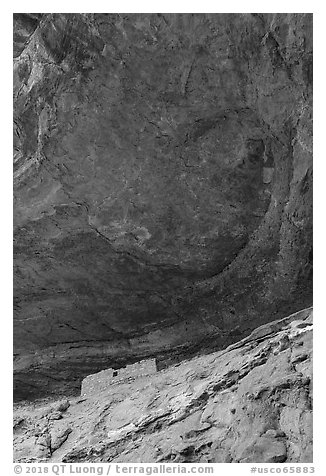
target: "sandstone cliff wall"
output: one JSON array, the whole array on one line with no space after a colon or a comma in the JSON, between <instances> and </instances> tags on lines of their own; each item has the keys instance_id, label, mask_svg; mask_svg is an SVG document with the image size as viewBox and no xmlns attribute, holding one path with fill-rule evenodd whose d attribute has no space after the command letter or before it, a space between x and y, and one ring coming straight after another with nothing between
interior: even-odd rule
<instances>
[{"instance_id":1,"label":"sandstone cliff wall","mask_svg":"<svg viewBox=\"0 0 326 476\"><path fill-rule=\"evenodd\" d=\"M253 328L312 304L312 14L23 14L15 16L14 101L15 321L15 398L31 398L50 392L77 392L82 378L103 368L125 365L136 360L156 356L177 360L193 353L220 349L248 334Z\"/></svg>"}]
</instances>

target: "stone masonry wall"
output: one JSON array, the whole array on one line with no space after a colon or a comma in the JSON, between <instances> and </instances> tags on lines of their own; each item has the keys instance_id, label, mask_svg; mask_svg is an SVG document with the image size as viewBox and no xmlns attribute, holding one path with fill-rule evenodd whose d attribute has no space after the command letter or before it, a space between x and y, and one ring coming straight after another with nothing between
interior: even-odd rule
<instances>
[{"instance_id":1,"label":"stone masonry wall","mask_svg":"<svg viewBox=\"0 0 326 476\"><path fill-rule=\"evenodd\" d=\"M156 359L146 359L119 369L114 369L110 368L88 376L82 381L81 394L83 396L91 395L98 392L115 383L122 383L128 380L133 380L139 377L151 375L157 371L156 363Z\"/></svg>"}]
</instances>

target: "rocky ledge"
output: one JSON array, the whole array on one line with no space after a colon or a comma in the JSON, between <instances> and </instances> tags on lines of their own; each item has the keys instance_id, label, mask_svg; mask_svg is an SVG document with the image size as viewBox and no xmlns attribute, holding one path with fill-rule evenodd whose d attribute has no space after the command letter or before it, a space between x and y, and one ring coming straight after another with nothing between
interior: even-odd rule
<instances>
[{"instance_id":1,"label":"rocky ledge","mask_svg":"<svg viewBox=\"0 0 326 476\"><path fill-rule=\"evenodd\" d=\"M92 387L85 386L82 397L52 402L16 404L14 431L15 461L20 462L215 462L241 463L252 462L276 463L289 462L312 462L312 309L308 308L282 320L272 322L257 329L248 337L222 351L192 359L150 375L134 376L103 387L99 373L92 376Z\"/></svg>"}]
</instances>

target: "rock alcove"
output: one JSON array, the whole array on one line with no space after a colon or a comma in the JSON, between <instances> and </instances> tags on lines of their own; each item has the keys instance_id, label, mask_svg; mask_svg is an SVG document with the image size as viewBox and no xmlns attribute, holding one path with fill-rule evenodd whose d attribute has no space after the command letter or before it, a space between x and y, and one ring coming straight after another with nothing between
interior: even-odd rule
<instances>
[{"instance_id":1,"label":"rock alcove","mask_svg":"<svg viewBox=\"0 0 326 476\"><path fill-rule=\"evenodd\" d=\"M195 354L219 349L247 335L257 326L312 304L312 14L18 14L14 16L14 101L15 321L15 397L19 399L78 392L82 378L104 368L121 366L155 356L162 367Z\"/></svg>"}]
</instances>

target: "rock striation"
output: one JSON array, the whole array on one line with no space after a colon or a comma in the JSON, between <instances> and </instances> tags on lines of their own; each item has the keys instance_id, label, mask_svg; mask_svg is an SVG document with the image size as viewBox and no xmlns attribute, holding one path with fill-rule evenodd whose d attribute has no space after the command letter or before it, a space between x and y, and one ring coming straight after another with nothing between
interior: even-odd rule
<instances>
[{"instance_id":1,"label":"rock striation","mask_svg":"<svg viewBox=\"0 0 326 476\"><path fill-rule=\"evenodd\" d=\"M15 311L14 330L15 354L15 399L22 400L53 394L77 394L82 378L101 369L128 364L155 356L163 367L186 357L220 349L249 334L254 328L312 304L312 14L14 14L14 200Z\"/></svg>"},{"instance_id":2,"label":"rock striation","mask_svg":"<svg viewBox=\"0 0 326 476\"><path fill-rule=\"evenodd\" d=\"M306 309L279 321L275 321L257 329L246 338L221 351L192 359L150 375L143 375L140 368L138 377L134 375L127 380L103 384L102 372L91 376L93 385L85 386L82 397L52 402L16 404L14 434L15 462L109 462L188 463L192 462L227 463L282 463L287 462L306 463L312 461L312 309Z\"/></svg>"}]
</instances>

